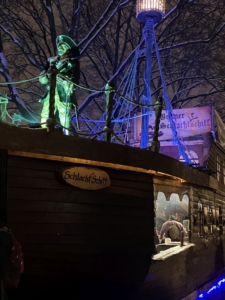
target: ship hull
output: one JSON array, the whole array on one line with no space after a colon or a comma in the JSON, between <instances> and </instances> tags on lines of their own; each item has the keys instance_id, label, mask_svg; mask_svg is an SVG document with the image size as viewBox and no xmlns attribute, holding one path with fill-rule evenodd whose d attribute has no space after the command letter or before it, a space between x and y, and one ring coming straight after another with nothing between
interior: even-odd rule
<instances>
[{"instance_id":1,"label":"ship hull","mask_svg":"<svg viewBox=\"0 0 225 300\"><path fill-rule=\"evenodd\" d=\"M211 176L185 165L174 159L161 154L145 150L91 140L65 136L56 131L49 134L44 130L28 130L0 124L0 181L1 185L0 210L1 222L8 226L22 245L25 269L21 277L19 288L9 293L12 300L21 299L25 300L46 297L50 299L133 299L181 299L220 274L224 269L224 225L223 212L225 208L225 192L224 185ZM159 192L164 192L167 204L172 194L185 195L189 198L188 213L190 223L189 243L168 257L157 259L156 223L157 211L157 196ZM83 168L89 172L94 168L107 175L111 183L103 188L90 190L89 187L74 186L62 179L62 169ZM206 211L199 217L199 200L205 208L212 207L219 210L220 215L210 219Z\"/></svg>"},{"instance_id":2,"label":"ship hull","mask_svg":"<svg viewBox=\"0 0 225 300\"><path fill-rule=\"evenodd\" d=\"M24 300L36 291L39 298L41 294L61 293L66 294L81 295L89 292L90 288L100 289L95 292L100 295L106 286L120 290L119 294L128 293L140 286L144 279L150 265L151 257L154 247L153 240L154 232L153 185L152 176L132 172L102 168L109 176L111 180L110 187L95 191L76 188L64 183L57 174L60 170L71 167L70 163L9 155L7 166L7 198L6 205L8 226L22 245L25 267L25 272L21 277L20 288Z\"/></svg>"}]
</instances>

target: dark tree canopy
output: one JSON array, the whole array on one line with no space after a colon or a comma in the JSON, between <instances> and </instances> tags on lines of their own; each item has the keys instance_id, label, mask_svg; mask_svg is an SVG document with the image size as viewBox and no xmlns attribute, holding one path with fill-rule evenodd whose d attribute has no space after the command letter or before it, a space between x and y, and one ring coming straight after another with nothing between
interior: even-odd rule
<instances>
[{"instance_id":1,"label":"dark tree canopy","mask_svg":"<svg viewBox=\"0 0 225 300\"><path fill-rule=\"evenodd\" d=\"M81 76L80 85L87 89L77 88L77 94L80 115L85 119L99 119L105 109L105 95L102 91L108 81L112 81L117 88L134 56L136 47L144 48L141 32L143 25L138 23L135 17L135 0L98 0L94 1L90 0L4 0L0 6L0 28L1 32L0 47L0 81L5 82L25 80L38 76L45 66L47 58L56 54L56 36L60 34L69 35L78 44L81 54ZM172 104L174 108L189 106L206 105L214 104L223 117L224 89L225 85L224 76L223 54L225 14L225 8L222 0L182 0L178 1L171 0L167 2L167 15L161 23L155 26L155 30L160 53L163 70ZM26 111L26 117L33 116L38 119L41 107L37 100L42 96L43 88L36 79L17 85L10 85L0 88L0 93L6 92L11 102L9 108L19 107L22 112ZM156 97L162 93L161 82L155 52L153 47L153 70L151 86L154 101ZM137 76L134 100L139 104L143 90L143 67L145 58L142 54L138 59ZM87 122L83 129L88 130L96 124Z\"/></svg>"}]
</instances>

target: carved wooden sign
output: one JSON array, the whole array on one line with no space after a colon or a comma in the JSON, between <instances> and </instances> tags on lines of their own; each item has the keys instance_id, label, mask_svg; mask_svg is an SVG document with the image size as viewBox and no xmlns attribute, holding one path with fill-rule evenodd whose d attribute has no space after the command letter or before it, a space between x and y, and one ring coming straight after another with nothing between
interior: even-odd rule
<instances>
[{"instance_id":1,"label":"carved wooden sign","mask_svg":"<svg viewBox=\"0 0 225 300\"><path fill-rule=\"evenodd\" d=\"M105 188L110 186L111 184L110 178L108 174L104 171L96 168L88 167L73 167L65 169L64 169L60 171L61 177L67 184L83 189L88 190L96 190Z\"/></svg>"}]
</instances>

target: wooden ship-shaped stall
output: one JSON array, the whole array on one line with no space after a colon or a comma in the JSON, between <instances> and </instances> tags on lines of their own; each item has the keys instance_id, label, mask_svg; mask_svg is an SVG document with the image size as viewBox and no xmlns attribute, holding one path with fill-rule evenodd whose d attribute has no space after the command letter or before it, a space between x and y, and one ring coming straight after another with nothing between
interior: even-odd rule
<instances>
[{"instance_id":1,"label":"wooden ship-shaped stall","mask_svg":"<svg viewBox=\"0 0 225 300\"><path fill-rule=\"evenodd\" d=\"M176 128L180 128L181 134L184 138L185 149L193 162L191 166L202 180L200 185L194 176L188 180L184 179L186 171L183 169L180 175L181 181L179 182L165 176L154 176L153 180L155 207L155 234L160 238L160 230L165 222L172 216L185 227L188 233L184 235L185 245L180 253L181 247L171 241L166 243L156 239L155 243L156 251L152 258L151 266L144 282L140 299L148 299L149 295L162 299L182 299L189 294L189 299L196 299L216 283L215 278L221 279L224 271L224 198L225 194L224 151L224 125L217 112L211 107L194 107L196 108L178 109L173 111ZM168 161L170 160L169 156L176 159L177 163L185 161L180 155L177 147L173 142L168 131L169 125L166 116L166 111L162 111L161 121L159 127L160 153L167 155ZM135 140L133 145L139 148L140 134L140 125L138 120L133 124ZM153 124L155 120L154 114L149 121L149 141L153 136Z\"/></svg>"},{"instance_id":2,"label":"wooden ship-shaped stall","mask_svg":"<svg viewBox=\"0 0 225 300\"><path fill-rule=\"evenodd\" d=\"M23 248L25 269L18 289L11 293L11 299L36 299L47 295L56 299L73 294L74 299L88 299L91 295L100 299L146 299L150 297L161 299L180 299L194 292L193 300L197 294L196 289L202 287L211 280L222 274L224 267L224 211L225 207L224 166L224 150L214 138L207 139L208 155L205 166L188 166L178 160L159 153L127 146L63 135L61 131L57 129L50 133L43 129L26 129L0 123L0 138L1 222L10 227ZM176 239L167 241L159 240L159 224L160 218L162 224L167 221L170 215L175 215L177 220L186 226L188 234L184 235L182 243Z\"/></svg>"},{"instance_id":3,"label":"wooden ship-shaped stall","mask_svg":"<svg viewBox=\"0 0 225 300\"><path fill-rule=\"evenodd\" d=\"M212 122L211 116L200 128L208 128L193 134L201 137L197 140L185 141L188 153L195 153L197 157L190 156L191 165L185 165L183 157L179 157L177 148L165 139L158 154L160 136L164 138L165 129L169 126L158 116L153 127L144 113L143 123L148 126L143 135L138 124L133 124L133 147L110 143L110 118L106 120L106 142L72 136L64 136L60 128L56 129L54 123L49 122L47 129L21 128L0 122L0 216L1 226L5 225L10 228L22 245L24 257L24 269L18 289L9 293L9 300L34 300L43 298L80 300L95 299L147 300L152 299L179 300L183 298L194 299L207 288L210 281L222 275L224 270L224 258L225 164L224 148L210 135ZM178 112L178 119L189 118L186 125L193 128L200 118L199 111L204 109L211 114L210 108L199 108L193 115ZM56 76L53 71L51 76L49 120L54 119L54 96ZM144 138L145 150L138 148L140 134ZM174 223L162 232L163 225L169 221ZM111 92L108 92L108 107L112 107ZM149 148L148 137L153 137L153 144ZM179 223L183 230L178 231L175 222ZM159 9L151 17L159 16ZM140 16L145 19L148 13Z\"/></svg>"}]
</instances>

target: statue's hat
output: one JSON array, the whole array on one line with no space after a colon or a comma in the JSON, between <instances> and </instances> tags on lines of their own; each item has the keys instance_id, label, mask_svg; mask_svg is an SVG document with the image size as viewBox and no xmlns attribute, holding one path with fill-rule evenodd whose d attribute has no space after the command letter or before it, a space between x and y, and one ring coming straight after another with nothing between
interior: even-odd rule
<instances>
[{"instance_id":1,"label":"statue's hat","mask_svg":"<svg viewBox=\"0 0 225 300\"><path fill-rule=\"evenodd\" d=\"M56 39L57 48L60 44L65 44L68 48L69 49L74 48L72 47L77 47L77 44L69 37L65 35L59 35Z\"/></svg>"}]
</instances>

